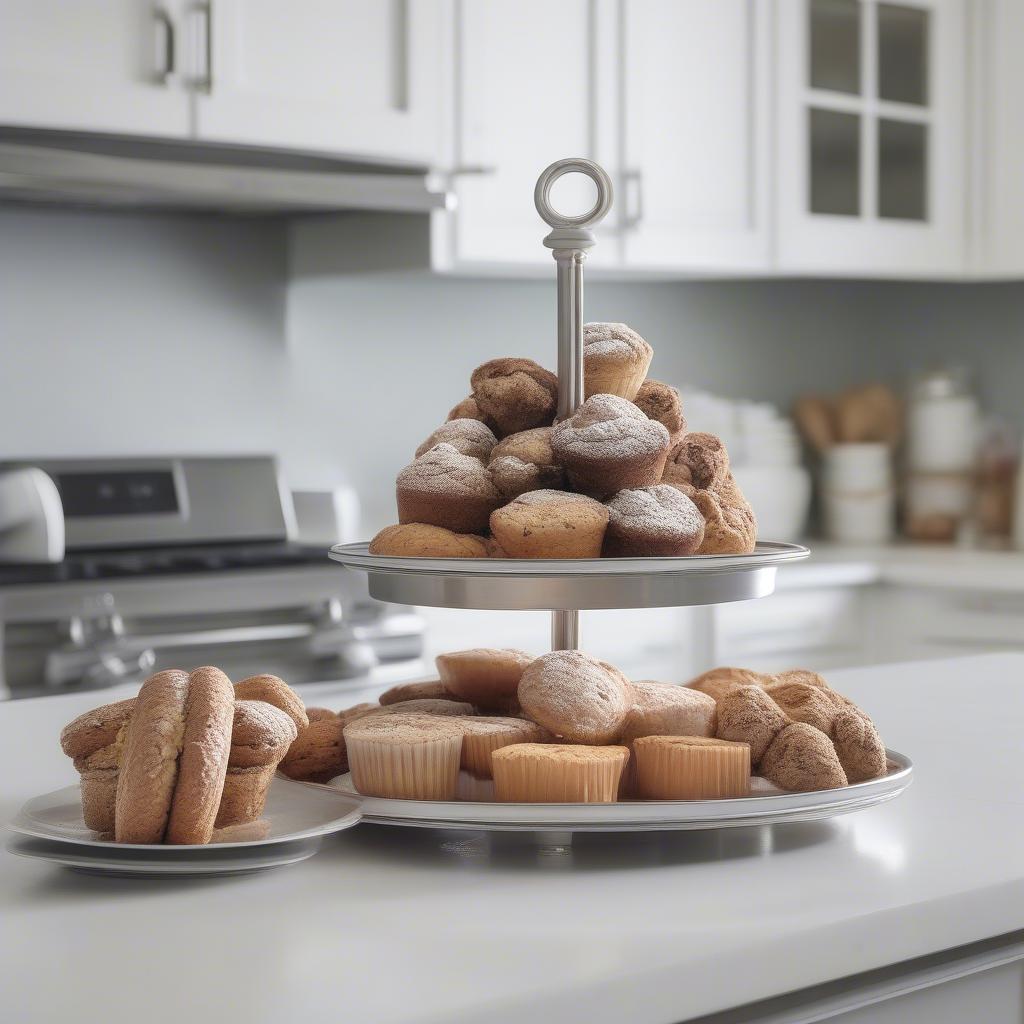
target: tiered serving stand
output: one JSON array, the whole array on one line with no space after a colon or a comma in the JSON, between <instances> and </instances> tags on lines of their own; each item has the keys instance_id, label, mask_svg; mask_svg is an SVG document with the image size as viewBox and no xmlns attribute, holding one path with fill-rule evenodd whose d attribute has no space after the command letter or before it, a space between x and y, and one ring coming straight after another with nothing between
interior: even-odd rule
<instances>
[{"instance_id":1,"label":"tiered serving stand","mask_svg":"<svg viewBox=\"0 0 1024 1024\"><path fill-rule=\"evenodd\" d=\"M759 541L752 554L673 557L562 560L452 559L370 555L367 543L334 546L329 557L347 567L367 573L370 595L380 600L413 605L476 610L550 610L552 621L552 650L580 648L579 611L594 609L630 609L721 604L767 596L774 591L778 566L805 558L810 552L800 545ZM830 817L892 799L910 784L912 766L908 758L889 750L891 769L887 777L829 791L757 796L738 799L683 801L630 801L611 804L528 804L420 801L362 798L363 820L396 825L481 830L574 831L637 831L716 828ZM584 400L583 326L583 270L587 252L596 242L592 229L612 208L612 184L605 170L590 160L571 158L555 162L542 173L535 188L535 208L552 230L544 239L557 265L559 418L570 416ZM574 217L559 215L549 203L553 182L571 171L588 175L596 185L597 201L588 213ZM334 784L354 794L345 776Z\"/></svg>"}]
</instances>

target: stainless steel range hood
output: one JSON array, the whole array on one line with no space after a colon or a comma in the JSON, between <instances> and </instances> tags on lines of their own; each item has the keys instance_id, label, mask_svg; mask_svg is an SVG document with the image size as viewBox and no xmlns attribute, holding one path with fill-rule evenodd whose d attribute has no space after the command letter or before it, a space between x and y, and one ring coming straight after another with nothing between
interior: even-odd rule
<instances>
[{"instance_id":1,"label":"stainless steel range hood","mask_svg":"<svg viewBox=\"0 0 1024 1024\"><path fill-rule=\"evenodd\" d=\"M0 200L260 214L360 210L419 213L452 207L453 195L437 185L425 167L386 166L329 158L223 146L205 146L149 140L80 136L69 133L0 133Z\"/></svg>"}]
</instances>

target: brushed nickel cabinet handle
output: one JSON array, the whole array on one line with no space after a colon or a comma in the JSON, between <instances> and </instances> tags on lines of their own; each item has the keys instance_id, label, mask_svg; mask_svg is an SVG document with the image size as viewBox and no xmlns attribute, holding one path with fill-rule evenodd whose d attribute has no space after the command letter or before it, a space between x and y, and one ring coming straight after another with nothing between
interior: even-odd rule
<instances>
[{"instance_id":1,"label":"brushed nickel cabinet handle","mask_svg":"<svg viewBox=\"0 0 1024 1024\"><path fill-rule=\"evenodd\" d=\"M198 19L198 27L194 30L197 34L193 36L198 42L196 49L202 53L203 64L202 69L193 76L190 82L190 87L197 92L212 93L213 84L212 0L205 0L192 5L189 9L190 18ZM201 32L201 41L197 36Z\"/></svg>"},{"instance_id":2,"label":"brushed nickel cabinet handle","mask_svg":"<svg viewBox=\"0 0 1024 1024\"><path fill-rule=\"evenodd\" d=\"M154 73L155 82L159 85L167 86L175 71L176 59L175 32L174 24L167 10L162 7L156 7L153 11L154 22L163 30L163 43L162 66L157 68Z\"/></svg>"}]
</instances>

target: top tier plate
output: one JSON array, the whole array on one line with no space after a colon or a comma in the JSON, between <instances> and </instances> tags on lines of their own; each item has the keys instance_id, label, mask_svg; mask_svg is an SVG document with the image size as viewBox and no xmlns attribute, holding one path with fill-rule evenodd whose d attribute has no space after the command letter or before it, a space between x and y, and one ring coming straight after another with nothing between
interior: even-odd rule
<instances>
[{"instance_id":1,"label":"top tier plate","mask_svg":"<svg viewBox=\"0 0 1024 1024\"><path fill-rule=\"evenodd\" d=\"M366 543L333 546L329 556L346 567L367 572L370 596L383 601L444 608L494 610L622 609L710 605L764 597L774 592L777 566L806 558L810 551L796 544L758 542L753 554L647 558L610 558L567 560L453 559L369 555Z\"/></svg>"}]
</instances>

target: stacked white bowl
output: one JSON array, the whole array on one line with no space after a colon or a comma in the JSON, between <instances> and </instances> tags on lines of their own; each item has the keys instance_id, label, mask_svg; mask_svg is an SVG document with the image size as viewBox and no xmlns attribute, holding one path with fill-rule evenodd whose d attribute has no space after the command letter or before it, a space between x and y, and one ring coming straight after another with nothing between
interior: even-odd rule
<instances>
[{"instance_id":1,"label":"stacked white bowl","mask_svg":"<svg viewBox=\"0 0 1024 1024\"><path fill-rule=\"evenodd\" d=\"M753 508L758 521L758 535L764 539L781 541L796 540L803 536L811 498L811 483L809 473L800 463L801 449L794 423L771 404L726 399L703 392L683 392L682 399L689 430L710 432L719 436L727 446L734 475L741 489Z\"/></svg>"},{"instance_id":2,"label":"stacked white bowl","mask_svg":"<svg viewBox=\"0 0 1024 1024\"><path fill-rule=\"evenodd\" d=\"M891 449L886 443L874 443L844 443L834 445L824 453L822 468L822 490L825 530L828 538L841 543L864 544L885 543L893 538L895 499L893 484Z\"/></svg>"}]
</instances>

